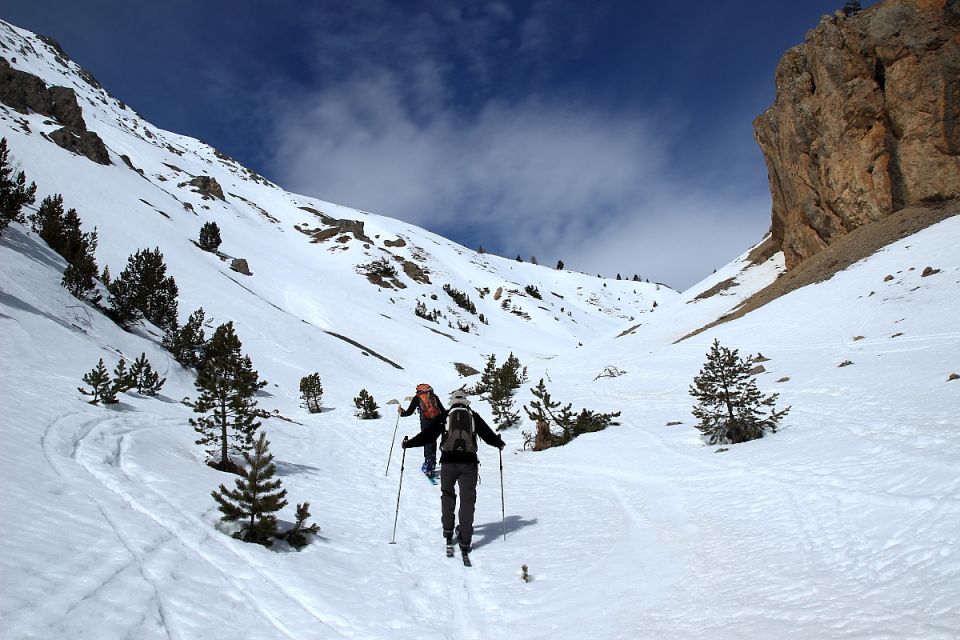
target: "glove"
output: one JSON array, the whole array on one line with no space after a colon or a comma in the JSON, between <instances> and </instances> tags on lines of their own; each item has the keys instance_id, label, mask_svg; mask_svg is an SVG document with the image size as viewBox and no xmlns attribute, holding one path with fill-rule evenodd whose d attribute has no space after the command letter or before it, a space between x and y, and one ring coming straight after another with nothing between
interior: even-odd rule
<instances>
[{"instance_id":1,"label":"glove","mask_svg":"<svg viewBox=\"0 0 960 640\"><path fill-rule=\"evenodd\" d=\"M498 449L502 450L505 448L506 444L501 438L500 442L498 446Z\"/></svg>"},{"instance_id":2,"label":"glove","mask_svg":"<svg viewBox=\"0 0 960 640\"><path fill-rule=\"evenodd\" d=\"M408 437L405 436L402 441L401 445L403 449L409 448L408 447Z\"/></svg>"}]
</instances>

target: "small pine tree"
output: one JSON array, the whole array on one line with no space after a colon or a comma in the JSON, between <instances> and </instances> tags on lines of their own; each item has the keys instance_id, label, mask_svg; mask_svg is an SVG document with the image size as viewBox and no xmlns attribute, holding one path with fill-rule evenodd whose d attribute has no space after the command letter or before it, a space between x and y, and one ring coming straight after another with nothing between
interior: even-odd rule
<instances>
[{"instance_id":1,"label":"small pine tree","mask_svg":"<svg viewBox=\"0 0 960 640\"><path fill-rule=\"evenodd\" d=\"M242 453L252 448L254 434L260 425L255 393L266 385L253 368L250 358L241 354L242 345L234 330L232 321L217 328L205 351L205 360L194 384L201 395L191 405L194 411L203 415L189 421L200 436L195 443L206 447L209 465L222 471L234 471L236 467L229 456L233 453Z\"/></svg>"},{"instance_id":2,"label":"small pine tree","mask_svg":"<svg viewBox=\"0 0 960 640\"><path fill-rule=\"evenodd\" d=\"M514 426L520 421L520 414L516 409L512 390L508 390L498 385L494 389L490 396L489 401L494 422L497 426L497 430L503 430Z\"/></svg>"},{"instance_id":3,"label":"small pine tree","mask_svg":"<svg viewBox=\"0 0 960 640\"><path fill-rule=\"evenodd\" d=\"M273 537L277 534L277 518L273 515L286 505L286 490L281 488L282 483L279 479L273 480L276 470L265 433L261 432L251 451L244 451L243 455L246 465L240 477L235 480L235 489L229 490L222 484L211 494L217 503L219 511L223 514L220 520L228 522L246 521L233 537L248 542L271 546Z\"/></svg>"},{"instance_id":4,"label":"small pine tree","mask_svg":"<svg viewBox=\"0 0 960 640\"><path fill-rule=\"evenodd\" d=\"M303 547L307 545L309 541L308 536L319 534L320 528L316 523L306 524L306 522L310 517L310 502L305 502L297 505L296 514L296 522L294 526L282 536L290 545L299 551Z\"/></svg>"},{"instance_id":5,"label":"small pine tree","mask_svg":"<svg viewBox=\"0 0 960 640\"><path fill-rule=\"evenodd\" d=\"M515 409L514 398L514 392L526 378L526 367L522 369L518 358L511 352L501 367L495 370L487 392L487 400L490 405L494 421L500 431L509 428L519 423L520 413ZM481 384L485 383L482 376Z\"/></svg>"},{"instance_id":6,"label":"small pine tree","mask_svg":"<svg viewBox=\"0 0 960 640\"><path fill-rule=\"evenodd\" d=\"M103 298L97 291L96 280L97 266L91 255L84 254L77 261L69 263L63 273L61 285L75 297L81 300L88 300L96 304Z\"/></svg>"},{"instance_id":7,"label":"small pine tree","mask_svg":"<svg viewBox=\"0 0 960 640\"><path fill-rule=\"evenodd\" d=\"M698 403L691 412L700 421L696 426L710 444L739 443L763 437L767 431L775 433L782 418L789 412L790 407L778 412L773 405L779 394L763 397L757 388L755 378L750 372L754 362L752 356L745 359L740 358L736 349L732 350L722 347L715 338L708 355L706 362L688 390Z\"/></svg>"},{"instance_id":8,"label":"small pine tree","mask_svg":"<svg viewBox=\"0 0 960 640\"><path fill-rule=\"evenodd\" d=\"M355 414L360 418L365 420L370 419L376 419L380 418L379 408L374 399L365 389L361 389L357 397L353 398L356 409Z\"/></svg>"},{"instance_id":9,"label":"small pine tree","mask_svg":"<svg viewBox=\"0 0 960 640\"><path fill-rule=\"evenodd\" d=\"M516 258L516 261L520 263L524 262L523 261L523 260L519 253Z\"/></svg>"},{"instance_id":10,"label":"small pine tree","mask_svg":"<svg viewBox=\"0 0 960 640\"><path fill-rule=\"evenodd\" d=\"M563 270L564 268L564 264L562 260L558 260L556 267L557 270Z\"/></svg>"},{"instance_id":11,"label":"small pine tree","mask_svg":"<svg viewBox=\"0 0 960 640\"><path fill-rule=\"evenodd\" d=\"M114 370L113 387L115 393L120 393L125 392L131 389L135 386L135 381L131 375L131 372L127 369L127 365L125 360L122 356Z\"/></svg>"},{"instance_id":12,"label":"small pine tree","mask_svg":"<svg viewBox=\"0 0 960 640\"><path fill-rule=\"evenodd\" d=\"M166 330L163 340L163 345L172 355L174 359L184 367L189 368L199 369L203 363L206 340L203 326L205 321L205 313L202 306L190 315L187 322L181 327L174 326Z\"/></svg>"},{"instance_id":13,"label":"small pine tree","mask_svg":"<svg viewBox=\"0 0 960 640\"><path fill-rule=\"evenodd\" d=\"M35 201L36 187L35 182L27 186L25 173L21 171L14 176L13 173L14 169L9 159L9 152L6 138L1 138L0 143L0 236L11 222L26 222L22 212L24 206L31 205Z\"/></svg>"},{"instance_id":14,"label":"small pine tree","mask_svg":"<svg viewBox=\"0 0 960 640\"><path fill-rule=\"evenodd\" d=\"M165 382L166 378L161 379L158 374L153 370L151 365L143 352L140 357L136 359L131 367L129 375L138 392L144 395L151 396L156 396L159 392Z\"/></svg>"},{"instance_id":15,"label":"small pine tree","mask_svg":"<svg viewBox=\"0 0 960 640\"><path fill-rule=\"evenodd\" d=\"M222 241L220 234L220 230L218 226L215 222L207 222L201 227L198 243L201 249L211 252L216 252Z\"/></svg>"},{"instance_id":16,"label":"small pine tree","mask_svg":"<svg viewBox=\"0 0 960 640\"><path fill-rule=\"evenodd\" d=\"M620 424L614 419L620 416L620 412L600 413L582 408L579 414L574 414L571 409L571 403L561 406L560 401L553 401L545 386L544 380L540 379L537 387L531 390L535 399L524 407L529 419L535 421L537 426L535 436L524 431L525 447L532 445L533 451L566 444L583 433L595 432ZM551 423L560 429L560 433L554 433L550 428Z\"/></svg>"},{"instance_id":17,"label":"small pine tree","mask_svg":"<svg viewBox=\"0 0 960 640\"><path fill-rule=\"evenodd\" d=\"M484 369L481 375L480 380L473 389L474 393L482 396L489 393L493 386L497 377L498 369L496 363L496 358L495 354L491 354L488 358Z\"/></svg>"},{"instance_id":18,"label":"small pine tree","mask_svg":"<svg viewBox=\"0 0 960 640\"><path fill-rule=\"evenodd\" d=\"M29 216L32 230L51 247L55 248L59 246L62 235L63 219L64 215L63 198L61 194L54 194L46 197L42 200L36 211Z\"/></svg>"},{"instance_id":19,"label":"small pine tree","mask_svg":"<svg viewBox=\"0 0 960 640\"><path fill-rule=\"evenodd\" d=\"M167 332L177 326L177 303L178 288L173 277L166 275L166 265L158 247L153 250L141 250L130 256L123 272L112 281L109 290L110 316L121 326L128 327L142 318Z\"/></svg>"},{"instance_id":20,"label":"small pine tree","mask_svg":"<svg viewBox=\"0 0 960 640\"><path fill-rule=\"evenodd\" d=\"M102 283L105 287L109 288L110 284L112 280L109 268L110 267L105 265L101 274L100 279Z\"/></svg>"},{"instance_id":21,"label":"small pine tree","mask_svg":"<svg viewBox=\"0 0 960 640\"><path fill-rule=\"evenodd\" d=\"M314 373L302 378L300 382L300 387L302 406L307 409L309 413L319 413L321 410L323 389L319 373Z\"/></svg>"},{"instance_id":22,"label":"small pine tree","mask_svg":"<svg viewBox=\"0 0 960 640\"><path fill-rule=\"evenodd\" d=\"M102 401L105 404L112 404L117 402L116 393L111 381L108 371L101 357L96 367L82 377L83 382L91 387L90 392L78 386L78 390L82 395L91 396L90 404L97 404Z\"/></svg>"},{"instance_id":23,"label":"small pine tree","mask_svg":"<svg viewBox=\"0 0 960 640\"><path fill-rule=\"evenodd\" d=\"M849 16L859 12L862 10L861 3L857 0L847 0L842 10L845 16L849 17Z\"/></svg>"},{"instance_id":24,"label":"small pine tree","mask_svg":"<svg viewBox=\"0 0 960 640\"><path fill-rule=\"evenodd\" d=\"M511 352L498 372L498 376L502 386L511 390L515 390L527 381L527 367L522 367L519 359Z\"/></svg>"}]
</instances>

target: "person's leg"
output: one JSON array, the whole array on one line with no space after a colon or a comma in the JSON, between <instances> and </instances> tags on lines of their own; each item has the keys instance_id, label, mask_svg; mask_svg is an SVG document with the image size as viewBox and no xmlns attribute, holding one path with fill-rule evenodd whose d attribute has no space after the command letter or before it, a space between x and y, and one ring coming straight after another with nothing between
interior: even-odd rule
<instances>
[{"instance_id":1,"label":"person's leg","mask_svg":"<svg viewBox=\"0 0 960 640\"><path fill-rule=\"evenodd\" d=\"M459 522L460 545L462 550L469 552L472 542L478 473L478 464L463 464L458 475L458 482L460 493Z\"/></svg>"},{"instance_id":2,"label":"person's leg","mask_svg":"<svg viewBox=\"0 0 960 640\"><path fill-rule=\"evenodd\" d=\"M457 465L451 464L441 464L441 520L443 531L443 535L448 538L453 535L455 520L456 492L456 484L458 472Z\"/></svg>"},{"instance_id":3,"label":"person's leg","mask_svg":"<svg viewBox=\"0 0 960 640\"><path fill-rule=\"evenodd\" d=\"M424 473L433 473L436 466L436 440L428 443L423 447L424 453L424 462L421 469ZM421 432L429 426L430 422L421 420Z\"/></svg>"}]
</instances>

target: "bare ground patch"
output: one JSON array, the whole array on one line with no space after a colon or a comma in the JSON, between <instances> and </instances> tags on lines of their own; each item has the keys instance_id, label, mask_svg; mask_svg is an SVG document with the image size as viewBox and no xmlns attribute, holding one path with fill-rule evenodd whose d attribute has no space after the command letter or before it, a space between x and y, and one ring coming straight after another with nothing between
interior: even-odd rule
<instances>
[{"instance_id":1,"label":"bare ground patch","mask_svg":"<svg viewBox=\"0 0 960 640\"><path fill-rule=\"evenodd\" d=\"M881 220L862 226L843 236L820 253L809 258L793 269L780 276L777 280L748 298L732 311L716 320L678 339L677 343L723 323L740 318L790 292L805 286L829 280L835 274L887 246L948 218L960 214L960 199L955 199L946 202L907 207Z\"/></svg>"}]
</instances>

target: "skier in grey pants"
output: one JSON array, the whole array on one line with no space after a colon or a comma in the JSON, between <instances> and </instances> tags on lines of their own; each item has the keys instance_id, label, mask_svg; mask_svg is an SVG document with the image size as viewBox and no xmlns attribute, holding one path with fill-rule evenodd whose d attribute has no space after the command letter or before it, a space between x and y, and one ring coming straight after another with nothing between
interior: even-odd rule
<instances>
[{"instance_id":1,"label":"skier in grey pants","mask_svg":"<svg viewBox=\"0 0 960 640\"><path fill-rule=\"evenodd\" d=\"M440 445L441 455L439 460L441 467L441 518L443 530L448 546L452 544L455 527L456 488L460 489L459 528L459 542L462 553L467 553L471 550L479 461L477 455L477 435L489 445L501 449L505 446L504 442L486 423L478 413L469 408L470 403L463 391L456 391L451 394L447 409L432 420L428 427L412 438L405 437L402 443L403 448L418 447L434 441L442 435Z\"/></svg>"}]
</instances>

